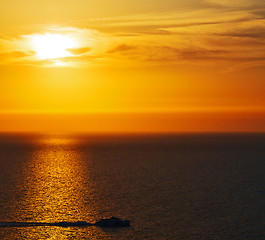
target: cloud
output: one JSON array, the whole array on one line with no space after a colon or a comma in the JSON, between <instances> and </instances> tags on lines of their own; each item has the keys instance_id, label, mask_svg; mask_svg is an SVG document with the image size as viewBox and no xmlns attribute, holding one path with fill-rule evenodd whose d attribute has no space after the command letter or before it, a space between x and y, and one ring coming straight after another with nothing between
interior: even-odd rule
<instances>
[{"instance_id":1,"label":"cloud","mask_svg":"<svg viewBox=\"0 0 265 240\"><path fill-rule=\"evenodd\" d=\"M226 31L220 35L233 37L246 38L255 38L264 40L265 36L265 24L264 26L260 26L246 27L242 28L242 27L232 30Z\"/></svg>"},{"instance_id":2,"label":"cloud","mask_svg":"<svg viewBox=\"0 0 265 240\"><path fill-rule=\"evenodd\" d=\"M9 41L13 39L13 38L6 36L0 36L0 39L4 40L8 40Z\"/></svg>"},{"instance_id":3,"label":"cloud","mask_svg":"<svg viewBox=\"0 0 265 240\"><path fill-rule=\"evenodd\" d=\"M112 53L123 52L133 50L138 47L130 45L124 44L120 44L122 45L119 45L115 47L108 51L108 53Z\"/></svg>"},{"instance_id":4,"label":"cloud","mask_svg":"<svg viewBox=\"0 0 265 240\"><path fill-rule=\"evenodd\" d=\"M263 8L261 8L253 10L252 13L257 16L261 18L261 19L265 19L265 7Z\"/></svg>"},{"instance_id":5,"label":"cloud","mask_svg":"<svg viewBox=\"0 0 265 240\"><path fill-rule=\"evenodd\" d=\"M123 44L125 45L119 45L106 53L114 53L125 58L130 59L146 61L155 61L153 62L164 61L179 62L185 60L193 61L198 59L205 60L216 59L220 58L229 53L228 51L224 50L213 49L195 48L180 48L169 46L163 46L159 45L149 46L142 45L137 47Z\"/></svg>"},{"instance_id":6,"label":"cloud","mask_svg":"<svg viewBox=\"0 0 265 240\"><path fill-rule=\"evenodd\" d=\"M221 59L228 54L232 52L230 51L210 49L183 49L178 52L179 57L186 60L198 60L198 59L203 60L216 59L214 60Z\"/></svg>"},{"instance_id":7,"label":"cloud","mask_svg":"<svg viewBox=\"0 0 265 240\"><path fill-rule=\"evenodd\" d=\"M61 35L73 40L76 46L72 48L64 49L72 56L64 62L69 62L69 67L72 62L74 66L78 64L82 61L88 63L90 58L95 60L94 56L97 56L108 47L106 43L107 43L107 35L99 32L99 31L86 28L81 28L61 26L52 26L50 27L44 27L23 35L16 35L12 38L10 38L10 34L5 36L6 35L0 36L0 60L1 64L9 64L11 63L24 65L45 66L51 66L53 63L58 66L63 64L65 57L47 59L47 61L42 61L36 53L38 49L31 40L36 36L41 36L46 34L50 34ZM82 56L86 56L85 58Z\"/></svg>"},{"instance_id":8,"label":"cloud","mask_svg":"<svg viewBox=\"0 0 265 240\"><path fill-rule=\"evenodd\" d=\"M250 0L236 0L230 1L232 0L205 0L203 1L207 4L210 4L210 6L222 7L233 8L238 8L236 9L242 8L240 9L245 8L246 10L246 8L250 9L251 8L260 8L265 6L265 2L262 0L254 0L248 1Z\"/></svg>"},{"instance_id":9,"label":"cloud","mask_svg":"<svg viewBox=\"0 0 265 240\"><path fill-rule=\"evenodd\" d=\"M260 54L260 51L250 50L244 52L237 48L226 47L223 49L218 48L218 44L216 42L216 47L212 46L212 47L205 48L193 46L182 48L180 47L155 45L151 46L143 45L132 48L128 51L114 51L110 53L115 54L111 56L114 60L117 57L120 61L121 59L132 60L130 61L146 64L157 64L161 65L168 64L187 64L208 64L219 65L219 67L223 65L229 67L229 63L235 65L237 65L256 62L257 63L265 64L265 57ZM113 49L119 49L119 45L117 47Z\"/></svg>"},{"instance_id":10,"label":"cloud","mask_svg":"<svg viewBox=\"0 0 265 240\"><path fill-rule=\"evenodd\" d=\"M162 25L157 25L141 26L137 27L137 26L129 28L131 31L135 31L142 34L159 35L168 35L177 34L176 30L185 28L186 31L190 27L211 26L215 25L230 24L247 22L251 20L253 20L253 18L247 18L243 17L245 18L240 18L228 20L205 21L200 21L189 23L190 22L180 23L174 23ZM194 32L194 35L196 35L196 32Z\"/></svg>"},{"instance_id":11,"label":"cloud","mask_svg":"<svg viewBox=\"0 0 265 240\"><path fill-rule=\"evenodd\" d=\"M223 59L229 52L227 51L215 49L192 48L180 49L182 48L176 48L168 46L164 46L162 47L158 47L156 50L157 54L154 54L155 51L150 51L154 53L150 55L145 59L148 61L166 61L178 63L183 61L188 61L193 62L199 60L214 60Z\"/></svg>"},{"instance_id":12,"label":"cloud","mask_svg":"<svg viewBox=\"0 0 265 240\"><path fill-rule=\"evenodd\" d=\"M12 58L21 58L31 56L35 53L34 52L30 52L18 51L10 51L12 52L7 52L1 53L2 58L3 57Z\"/></svg>"},{"instance_id":13,"label":"cloud","mask_svg":"<svg viewBox=\"0 0 265 240\"><path fill-rule=\"evenodd\" d=\"M174 11L165 13L149 14L111 18L106 21L90 22L82 23L84 27L82 28L62 26L55 26L47 27L27 35L30 36L36 34L57 33L78 39L78 44L77 48L65 49L73 55L58 60L71 64L82 65L90 64L92 62L101 65L108 64L112 67L115 63L120 66L129 62L133 65L139 65L143 63L150 64L154 62L164 64L164 62L175 64L182 63L188 64L196 62L209 62L216 63L222 61L239 61L263 61L261 54L265 49L264 45L265 31L264 19L265 15L263 9L254 8L262 2L255 0L251 3L243 0L235 0L235 2L216 0L207 0L208 6L204 5L205 9L192 9L185 11ZM23 58L31 64L38 64L38 59L32 54L23 56L23 53L27 53L31 50L25 48L21 49L22 44L18 44L13 50L13 57L15 61L19 58ZM13 40L4 40L12 44ZM92 27L98 30L93 30L88 27ZM20 38L15 41L23 41ZM240 5L240 9L235 7ZM210 5L215 6L211 8Z\"/></svg>"},{"instance_id":14,"label":"cloud","mask_svg":"<svg viewBox=\"0 0 265 240\"><path fill-rule=\"evenodd\" d=\"M77 55L81 55L86 53L90 51L92 49L87 47L83 47L81 48L76 48L68 49L66 50L72 54Z\"/></svg>"},{"instance_id":15,"label":"cloud","mask_svg":"<svg viewBox=\"0 0 265 240\"><path fill-rule=\"evenodd\" d=\"M20 62L24 61L28 58L32 57L35 53L36 52L30 51L25 52L23 51L11 51L7 52L0 52L0 63L3 64L13 62Z\"/></svg>"},{"instance_id":16,"label":"cloud","mask_svg":"<svg viewBox=\"0 0 265 240\"><path fill-rule=\"evenodd\" d=\"M258 20L262 20L262 17L256 14L252 10L248 12L244 11L225 11L217 8L215 9L209 9L201 10L201 9L191 12L169 13L166 15L161 14L145 16L139 16L116 19L110 21L104 25L93 26L98 28L100 31L111 34L111 35L121 37L135 37L143 35L174 35L177 29L181 30L182 29L188 30L189 28L193 28L202 26L203 27L228 24L245 23L252 21Z\"/></svg>"}]
</instances>

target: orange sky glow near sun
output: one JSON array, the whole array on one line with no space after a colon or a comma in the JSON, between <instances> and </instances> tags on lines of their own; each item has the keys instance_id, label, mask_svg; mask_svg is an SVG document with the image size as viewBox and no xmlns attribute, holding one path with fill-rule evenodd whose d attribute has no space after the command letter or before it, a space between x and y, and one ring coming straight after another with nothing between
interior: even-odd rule
<instances>
[{"instance_id":1,"label":"orange sky glow near sun","mask_svg":"<svg viewBox=\"0 0 265 240\"><path fill-rule=\"evenodd\" d=\"M0 4L1 13L0 18L0 132L74 131L85 132L265 132L265 2L257 0L250 1L202 0L179 1L163 0L143 1L101 0L91 2L83 0L36 0L32 1L2 0Z\"/></svg>"}]
</instances>

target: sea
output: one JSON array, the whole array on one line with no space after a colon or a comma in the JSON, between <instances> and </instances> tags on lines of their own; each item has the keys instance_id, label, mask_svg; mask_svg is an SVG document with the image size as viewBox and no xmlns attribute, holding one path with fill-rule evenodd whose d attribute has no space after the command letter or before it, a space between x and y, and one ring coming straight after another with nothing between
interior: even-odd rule
<instances>
[{"instance_id":1,"label":"sea","mask_svg":"<svg viewBox=\"0 0 265 240\"><path fill-rule=\"evenodd\" d=\"M252 133L186 134L67 134L60 133L29 134L1 133L0 138L0 240L27 239L133 239L140 240L144 239L219 240L257 240L265 239L265 134ZM68 227L52 226L31 226L31 222L46 223L86 221L92 223L113 216L131 221L131 227L107 228L92 226L72 226ZM24 224L23 226L12 225L13 222Z\"/></svg>"}]
</instances>

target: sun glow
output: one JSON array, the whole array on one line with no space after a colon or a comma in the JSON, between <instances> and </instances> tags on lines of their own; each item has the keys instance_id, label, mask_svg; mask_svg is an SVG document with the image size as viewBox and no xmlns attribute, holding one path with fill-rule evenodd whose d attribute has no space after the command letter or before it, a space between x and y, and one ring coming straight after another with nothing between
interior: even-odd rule
<instances>
[{"instance_id":1,"label":"sun glow","mask_svg":"<svg viewBox=\"0 0 265 240\"><path fill-rule=\"evenodd\" d=\"M32 43L33 47L37 54L38 58L38 59L42 60L47 59L51 59L62 58L66 57L73 56L68 50L69 49L78 47L77 46L77 42L73 38L59 34L53 34L47 33L44 35L36 35L31 37L32 39Z\"/></svg>"}]
</instances>

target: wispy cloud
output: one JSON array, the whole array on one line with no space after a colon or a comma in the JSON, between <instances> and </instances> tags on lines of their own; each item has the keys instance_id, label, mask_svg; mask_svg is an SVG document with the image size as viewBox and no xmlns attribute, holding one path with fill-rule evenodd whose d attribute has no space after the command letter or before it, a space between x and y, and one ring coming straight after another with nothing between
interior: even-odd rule
<instances>
[{"instance_id":1,"label":"wispy cloud","mask_svg":"<svg viewBox=\"0 0 265 240\"><path fill-rule=\"evenodd\" d=\"M126 44L121 44L117 46L116 46L108 51L108 53L124 52L129 52L127 51L133 50L138 47L135 46Z\"/></svg>"},{"instance_id":2,"label":"wispy cloud","mask_svg":"<svg viewBox=\"0 0 265 240\"><path fill-rule=\"evenodd\" d=\"M18 51L13 51L9 52L2 52L0 55L1 58L22 58L31 56L35 54L34 52L30 52Z\"/></svg>"},{"instance_id":3,"label":"wispy cloud","mask_svg":"<svg viewBox=\"0 0 265 240\"><path fill-rule=\"evenodd\" d=\"M77 48L67 49L67 51L68 51L74 55L81 55L87 53L92 49L87 47L83 47L81 48Z\"/></svg>"},{"instance_id":4,"label":"wispy cloud","mask_svg":"<svg viewBox=\"0 0 265 240\"><path fill-rule=\"evenodd\" d=\"M80 28L60 26L51 26L47 27L42 27L42 29L37 29L31 33L27 34L14 36L13 38L7 37L4 34L0 39L0 53L1 59L0 64L17 64L49 67L52 66L66 66L62 60L67 58L67 66L71 66L70 61L71 59L73 63L80 62L80 60L85 61L84 59L93 59L94 56L100 53L100 51L106 51L107 48L103 46L106 42L105 34L103 34L98 31L86 28ZM63 41L63 36L67 39L73 39L76 46L69 48L63 50L68 53L62 56L59 55L58 57L54 56L49 59L42 59L38 57L38 50L34 45L33 39L41 39L41 41L45 41L45 36L60 36L60 41ZM50 39L48 45L44 44L47 49L43 49L43 51L49 51L49 44L53 44ZM76 66L76 64L71 64Z\"/></svg>"},{"instance_id":5,"label":"wispy cloud","mask_svg":"<svg viewBox=\"0 0 265 240\"><path fill-rule=\"evenodd\" d=\"M154 63L159 64L177 64L181 63L190 64L196 64L205 63L218 64L222 62L238 64L256 61L263 63L265 58L262 54L265 50L265 2L257 0L252 1L238 0L232 1L224 0L204 0L199 8L195 9L190 8L185 10L174 10L162 13L155 13L98 19L91 19L81 23L82 27L49 26L27 35L49 33L60 33L78 39L78 47L67 49L71 56L64 57L64 61L75 66L79 66L98 62L103 65L113 64L117 62L119 66L128 61L133 65L150 64ZM37 59L32 50L23 37L14 39L4 35L0 39L6 47L0 54L9 61L23 59L25 64L29 63L38 65L47 63ZM47 61L52 63L55 59Z\"/></svg>"},{"instance_id":6,"label":"wispy cloud","mask_svg":"<svg viewBox=\"0 0 265 240\"><path fill-rule=\"evenodd\" d=\"M256 8L265 7L265 4L263 0L254 0L250 1L246 0L232 0L234 1L226 0L204 0L204 2L212 5L212 6L214 5L219 7L220 6L232 8L245 8L249 9Z\"/></svg>"}]
</instances>

